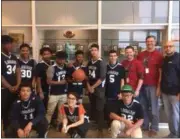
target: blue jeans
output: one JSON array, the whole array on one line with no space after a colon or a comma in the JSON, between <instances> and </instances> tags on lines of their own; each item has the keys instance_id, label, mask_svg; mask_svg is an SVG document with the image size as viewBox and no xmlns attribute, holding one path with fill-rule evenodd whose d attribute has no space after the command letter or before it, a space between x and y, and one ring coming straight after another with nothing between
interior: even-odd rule
<instances>
[{"instance_id":1,"label":"blue jeans","mask_svg":"<svg viewBox=\"0 0 180 139\"><path fill-rule=\"evenodd\" d=\"M145 130L150 130L148 129L152 130L157 131L159 130L158 123L159 125L159 112L158 97L156 95L156 86L143 85L141 89L140 96L140 103L142 104L144 112L144 120L143 127L141 127ZM151 122L151 126L150 124Z\"/></svg>"},{"instance_id":2,"label":"blue jeans","mask_svg":"<svg viewBox=\"0 0 180 139\"><path fill-rule=\"evenodd\" d=\"M179 113L180 115L180 103L176 98L176 96L164 94L162 95L163 99L164 105L166 116L167 114L169 128L170 132L170 137L174 137L178 138L178 134L180 134L180 121L179 117L180 119Z\"/></svg>"}]
</instances>

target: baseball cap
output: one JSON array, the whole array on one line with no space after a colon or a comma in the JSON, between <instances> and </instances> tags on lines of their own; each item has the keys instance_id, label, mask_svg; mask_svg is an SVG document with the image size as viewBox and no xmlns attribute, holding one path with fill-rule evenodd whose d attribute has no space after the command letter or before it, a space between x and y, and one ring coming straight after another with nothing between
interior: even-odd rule
<instances>
[{"instance_id":1,"label":"baseball cap","mask_svg":"<svg viewBox=\"0 0 180 139\"><path fill-rule=\"evenodd\" d=\"M133 89L130 85L126 84L122 87L121 92L123 93L132 92L130 93L134 94L134 90Z\"/></svg>"}]
</instances>

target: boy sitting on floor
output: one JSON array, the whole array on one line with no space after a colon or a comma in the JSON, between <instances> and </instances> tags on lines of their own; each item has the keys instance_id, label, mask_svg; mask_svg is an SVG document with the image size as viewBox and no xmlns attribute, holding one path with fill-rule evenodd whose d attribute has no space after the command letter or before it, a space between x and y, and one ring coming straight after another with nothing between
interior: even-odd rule
<instances>
[{"instance_id":1,"label":"boy sitting on floor","mask_svg":"<svg viewBox=\"0 0 180 139\"><path fill-rule=\"evenodd\" d=\"M42 101L36 96L32 94L30 86L23 84L20 88L19 99L17 100L13 103L12 108L10 115L10 119L11 123L10 126L5 134L6 137L16 137L23 138L28 137L30 132L32 129L36 130L39 136L37 137L42 138L44 138L48 127L48 123L45 117L45 109Z\"/></svg>"}]
</instances>

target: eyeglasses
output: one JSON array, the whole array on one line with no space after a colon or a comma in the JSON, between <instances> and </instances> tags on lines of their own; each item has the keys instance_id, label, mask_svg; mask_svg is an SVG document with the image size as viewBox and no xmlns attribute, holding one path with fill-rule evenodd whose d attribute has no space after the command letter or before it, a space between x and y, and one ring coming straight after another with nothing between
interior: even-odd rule
<instances>
[{"instance_id":1,"label":"eyeglasses","mask_svg":"<svg viewBox=\"0 0 180 139\"><path fill-rule=\"evenodd\" d=\"M76 100L76 98L74 98L68 97L69 100Z\"/></svg>"},{"instance_id":2,"label":"eyeglasses","mask_svg":"<svg viewBox=\"0 0 180 139\"><path fill-rule=\"evenodd\" d=\"M129 98L133 95L132 94L130 95L122 95L123 98L127 98L125 97Z\"/></svg>"},{"instance_id":3,"label":"eyeglasses","mask_svg":"<svg viewBox=\"0 0 180 139\"><path fill-rule=\"evenodd\" d=\"M166 48L170 47L171 48L175 46L171 45L168 45L164 47L166 47Z\"/></svg>"}]
</instances>

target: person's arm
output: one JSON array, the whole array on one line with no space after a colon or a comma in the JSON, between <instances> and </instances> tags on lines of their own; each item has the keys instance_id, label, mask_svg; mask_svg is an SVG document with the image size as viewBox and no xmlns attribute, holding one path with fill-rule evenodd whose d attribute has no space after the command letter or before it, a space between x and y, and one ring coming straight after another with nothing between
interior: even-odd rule
<instances>
[{"instance_id":1,"label":"person's arm","mask_svg":"<svg viewBox=\"0 0 180 139\"><path fill-rule=\"evenodd\" d=\"M36 86L36 81L37 79L35 73L36 75L36 69L37 63L34 59L34 65L32 73L33 77L32 83L32 87L35 88Z\"/></svg>"},{"instance_id":2,"label":"person's arm","mask_svg":"<svg viewBox=\"0 0 180 139\"><path fill-rule=\"evenodd\" d=\"M102 60L100 63L100 77L96 82L95 84L91 86L93 89L94 89L100 85L102 83L106 76L106 66L104 62Z\"/></svg>"},{"instance_id":3,"label":"person's arm","mask_svg":"<svg viewBox=\"0 0 180 139\"><path fill-rule=\"evenodd\" d=\"M141 127L144 121L144 119L140 119L134 124L133 125L130 129L130 130L134 131L136 129Z\"/></svg>"},{"instance_id":4,"label":"person's arm","mask_svg":"<svg viewBox=\"0 0 180 139\"><path fill-rule=\"evenodd\" d=\"M68 126L67 128L69 129L70 128L76 127L84 123L84 118L85 112L84 108L82 104L79 105L79 110L78 114L79 116L79 120L76 122L69 125Z\"/></svg>"},{"instance_id":5,"label":"person's arm","mask_svg":"<svg viewBox=\"0 0 180 139\"><path fill-rule=\"evenodd\" d=\"M53 81L52 79L54 75L54 68L51 66L50 66L47 71L47 83L50 85L59 85L66 84L66 80L65 79L60 81Z\"/></svg>"},{"instance_id":6,"label":"person's arm","mask_svg":"<svg viewBox=\"0 0 180 139\"><path fill-rule=\"evenodd\" d=\"M70 128L76 127L83 124L84 122L84 114L83 114L79 116L79 120L76 122L69 125L67 126Z\"/></svg>"},{"instance_id":7,"label":"person's arm","mask_svg":"<svg viewBox=\"0 0 180 139\"><path fill-rule=\"evenodd\" d=\"M36 109L37 107L36 112L37 113L35 118L31 121L32 123L32 125L36 125L38 122L42 120L45 115L45 108L42 101L37 97L36 100L36 105L37 105Z\"/></svg>"},{"instance_id":8,"label":"person's arm","mask_svg":"<svg viewBox=\"0 0 180 139\"><path fill-rule=\"evenodd\" d=\"M15 87L14 85L14 89L16 92L19 87L21 83L21 71L20 67L17 67L16 70L16 79L17 83Z\"/></svg>"},{"instance_id":9,"label":"person's arm","mask_svg":"<svg viewBox=\"0 0 180 139\"><path fill-rule=\"evenodd\" d=\"M3 75L1 75L2 86L5 88L9 88L7 89L11 90L12 86L7 82Z\"/></svg>"}]
</instances>

